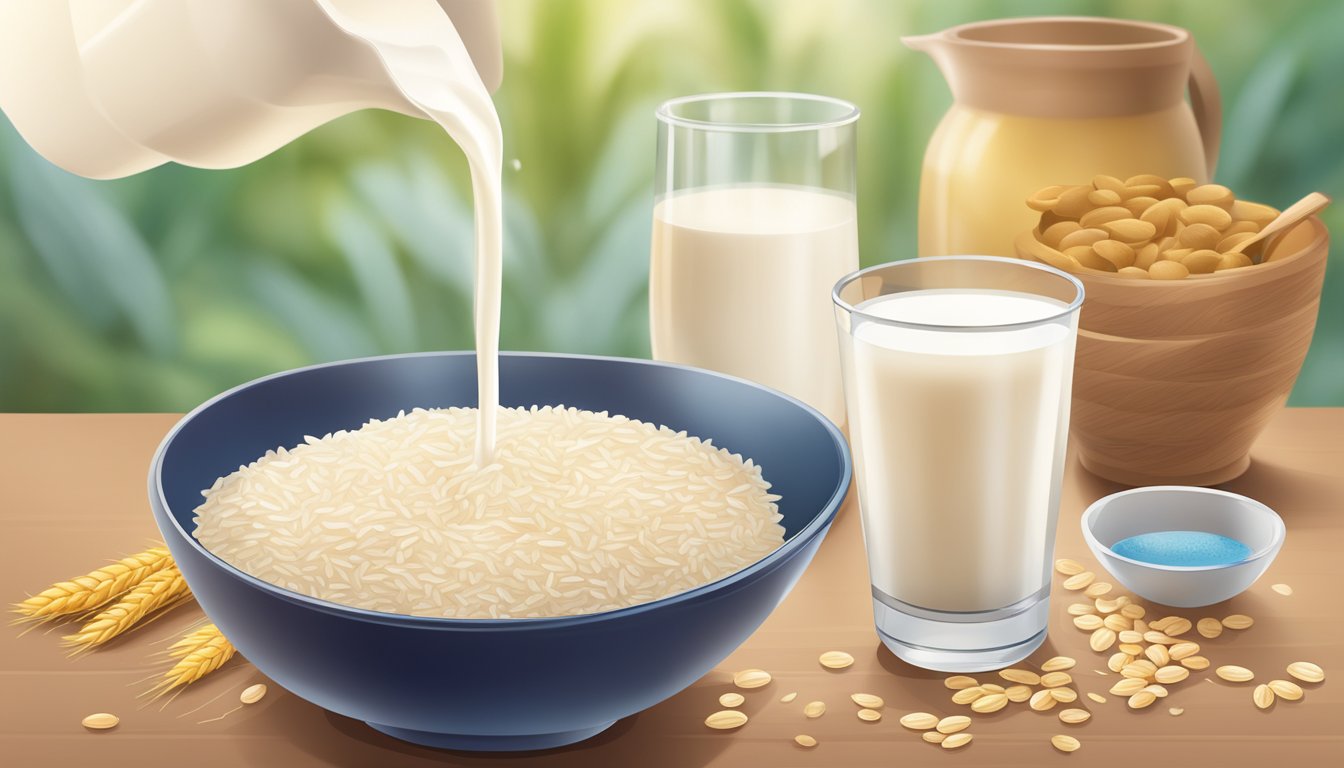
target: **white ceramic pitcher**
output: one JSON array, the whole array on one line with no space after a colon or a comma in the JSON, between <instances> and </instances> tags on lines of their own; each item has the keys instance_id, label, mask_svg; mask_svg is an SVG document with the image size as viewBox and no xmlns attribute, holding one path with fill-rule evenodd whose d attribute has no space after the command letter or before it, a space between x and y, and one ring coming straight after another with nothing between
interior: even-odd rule
<instances>
[{"instance_id":1,"label":"white ceramic pitcher","mask_svg":"<svg viewBox=\"0 0 1344 768\"><path fill-rule=\"evenodd\" d=\"M410 47L459 35L486 87L493 91L503 76L497 21L492 0L5 0L0 3L0 107L26 141L50 161L71 172L91 178L119 178L171 161L204 168L232 168L255 160L328 121L358 109L379 108L425 117L393 87L371 45L345 31L354 21L366 31L372 21L386 38Z\"/></svg>"}]
</instances>

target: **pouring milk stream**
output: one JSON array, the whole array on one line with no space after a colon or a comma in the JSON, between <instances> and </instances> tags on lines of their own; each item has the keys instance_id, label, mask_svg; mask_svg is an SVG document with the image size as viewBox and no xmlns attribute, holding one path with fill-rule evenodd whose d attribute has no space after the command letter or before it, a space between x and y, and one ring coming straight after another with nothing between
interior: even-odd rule
<instances>
[{"instance_id":1,"label":"pouring milk stream","mask_svg":"<svg viewBox=\"0 0 1344 768\"><path fill-rule=\"evenodd\" d=\"M383 108L436 121L462 149L469 163L475 215L475 275L474 318L478 374L476 463L485 467L493 455L498 404L498 348L502 266L502 132L486 83L497 86L500 67L494 4L483 0L180 0L8 0L0 6L0 106L22 136L47 159L73 173L94 178L114 178L134 174L171 160L203 168L230 168L256 160L331 119L362 108Z\"/></svg>"}]
</instances>

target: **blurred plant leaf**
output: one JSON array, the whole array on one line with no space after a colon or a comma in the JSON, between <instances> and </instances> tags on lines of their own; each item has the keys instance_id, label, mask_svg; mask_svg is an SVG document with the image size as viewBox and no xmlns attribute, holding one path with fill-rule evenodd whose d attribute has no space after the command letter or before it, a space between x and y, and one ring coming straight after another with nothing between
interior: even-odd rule
<instances>
[{"instance_id":1,"label":"blurred plant leaf","mask_svg":"<svg viewBox=\"0 0 1344 768\"><path fill-rule=\"evenodd\" d=\"M175 345L175 319L168 288L148 246L123 215L95 190L96 183L76 177L56 168L23 145L15 148L11 137L12 164L9 181L19 215L19 224L55 279L76 306L84 309L91 321L104 328L115 316L125 320L146 350L159 358L171 354Z\"/></svg>"},{"instance_id":2,"label":"blurred plant leaf","mask_svg":"<svg viewBox=\"0 0 1344 768\"><path fill-rule=\"evenodd\" d=\"M366 311L387 348L398 351L412 351L416 346L416 335L410 298L404 278L392 248L377 225L343 196L337 196L326 205L325 226L352 271Z\"/></svg>"}]
</instances>

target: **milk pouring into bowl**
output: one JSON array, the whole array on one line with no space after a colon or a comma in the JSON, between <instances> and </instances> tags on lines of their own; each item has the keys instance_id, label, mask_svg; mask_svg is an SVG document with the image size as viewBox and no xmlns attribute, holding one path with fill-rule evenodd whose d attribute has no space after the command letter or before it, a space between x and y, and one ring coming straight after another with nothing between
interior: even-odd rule
<instances>
[{"instance_id":1,"label":"milk pouring into bowl","mask_svg":"<svg viewBox=\"0 0 1344 768\"><path fill-rule=\"evenodd\" d=\"M207 168L232 167L256 160L325 122L360 108L384 108L436 121L462 149L470 166L475 214L475 334L478 357L479 409L476 442L476 463L487 465L493 452L498 390L498 346L502 260L502 136L497 114L477 65L497 85L500 65L491 3L444 2L473 42L468 44L440 5L432 0L316 0L309 2L166 0L76 2L5 3L0 12L0 105L26 140L53 162L73 172L101 179L129 175L171 160ZM46 67L42 81L30 77L33 61Z\"/></svg>"}]
</instances>

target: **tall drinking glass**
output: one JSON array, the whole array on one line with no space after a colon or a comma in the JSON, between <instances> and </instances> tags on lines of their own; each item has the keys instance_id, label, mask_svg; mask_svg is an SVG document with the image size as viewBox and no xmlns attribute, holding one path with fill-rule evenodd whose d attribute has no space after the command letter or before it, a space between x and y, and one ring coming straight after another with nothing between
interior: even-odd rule
<instances>
[{"instance_id":1,"label":"tall drinking glass","mask_svg":"<svg viewBox=\"0 0 1344 768\"><path fill-rule=\"evenodd\" d=\"M698 366L748 378L797 397L842 426L845 412L836 336L827 294L837 279L858 268L857 218L855 204L855 140L859 112L852 104L827 97L784 93L733 93L684 97L659 106L656 191L650 269L650 328L654 359Z\"/></svg>"},{"instance_id":2,"label":"tall drinking glass","mask_svg":"<svg viewBox=\"0 0 1344 768\"><path fill-rule=\"evenodd\" d=\"M1064 462L1078 313L1084 288L1076 278L1047 266L1011 259L970 256L915 259L876 266L845 277L834 289L850 433L877 630L884 644L901 659L928 669L964 672L999 668L1025 658L1044 641L1048 615L1051 561Z\"/></svg>"}]
</instances>

